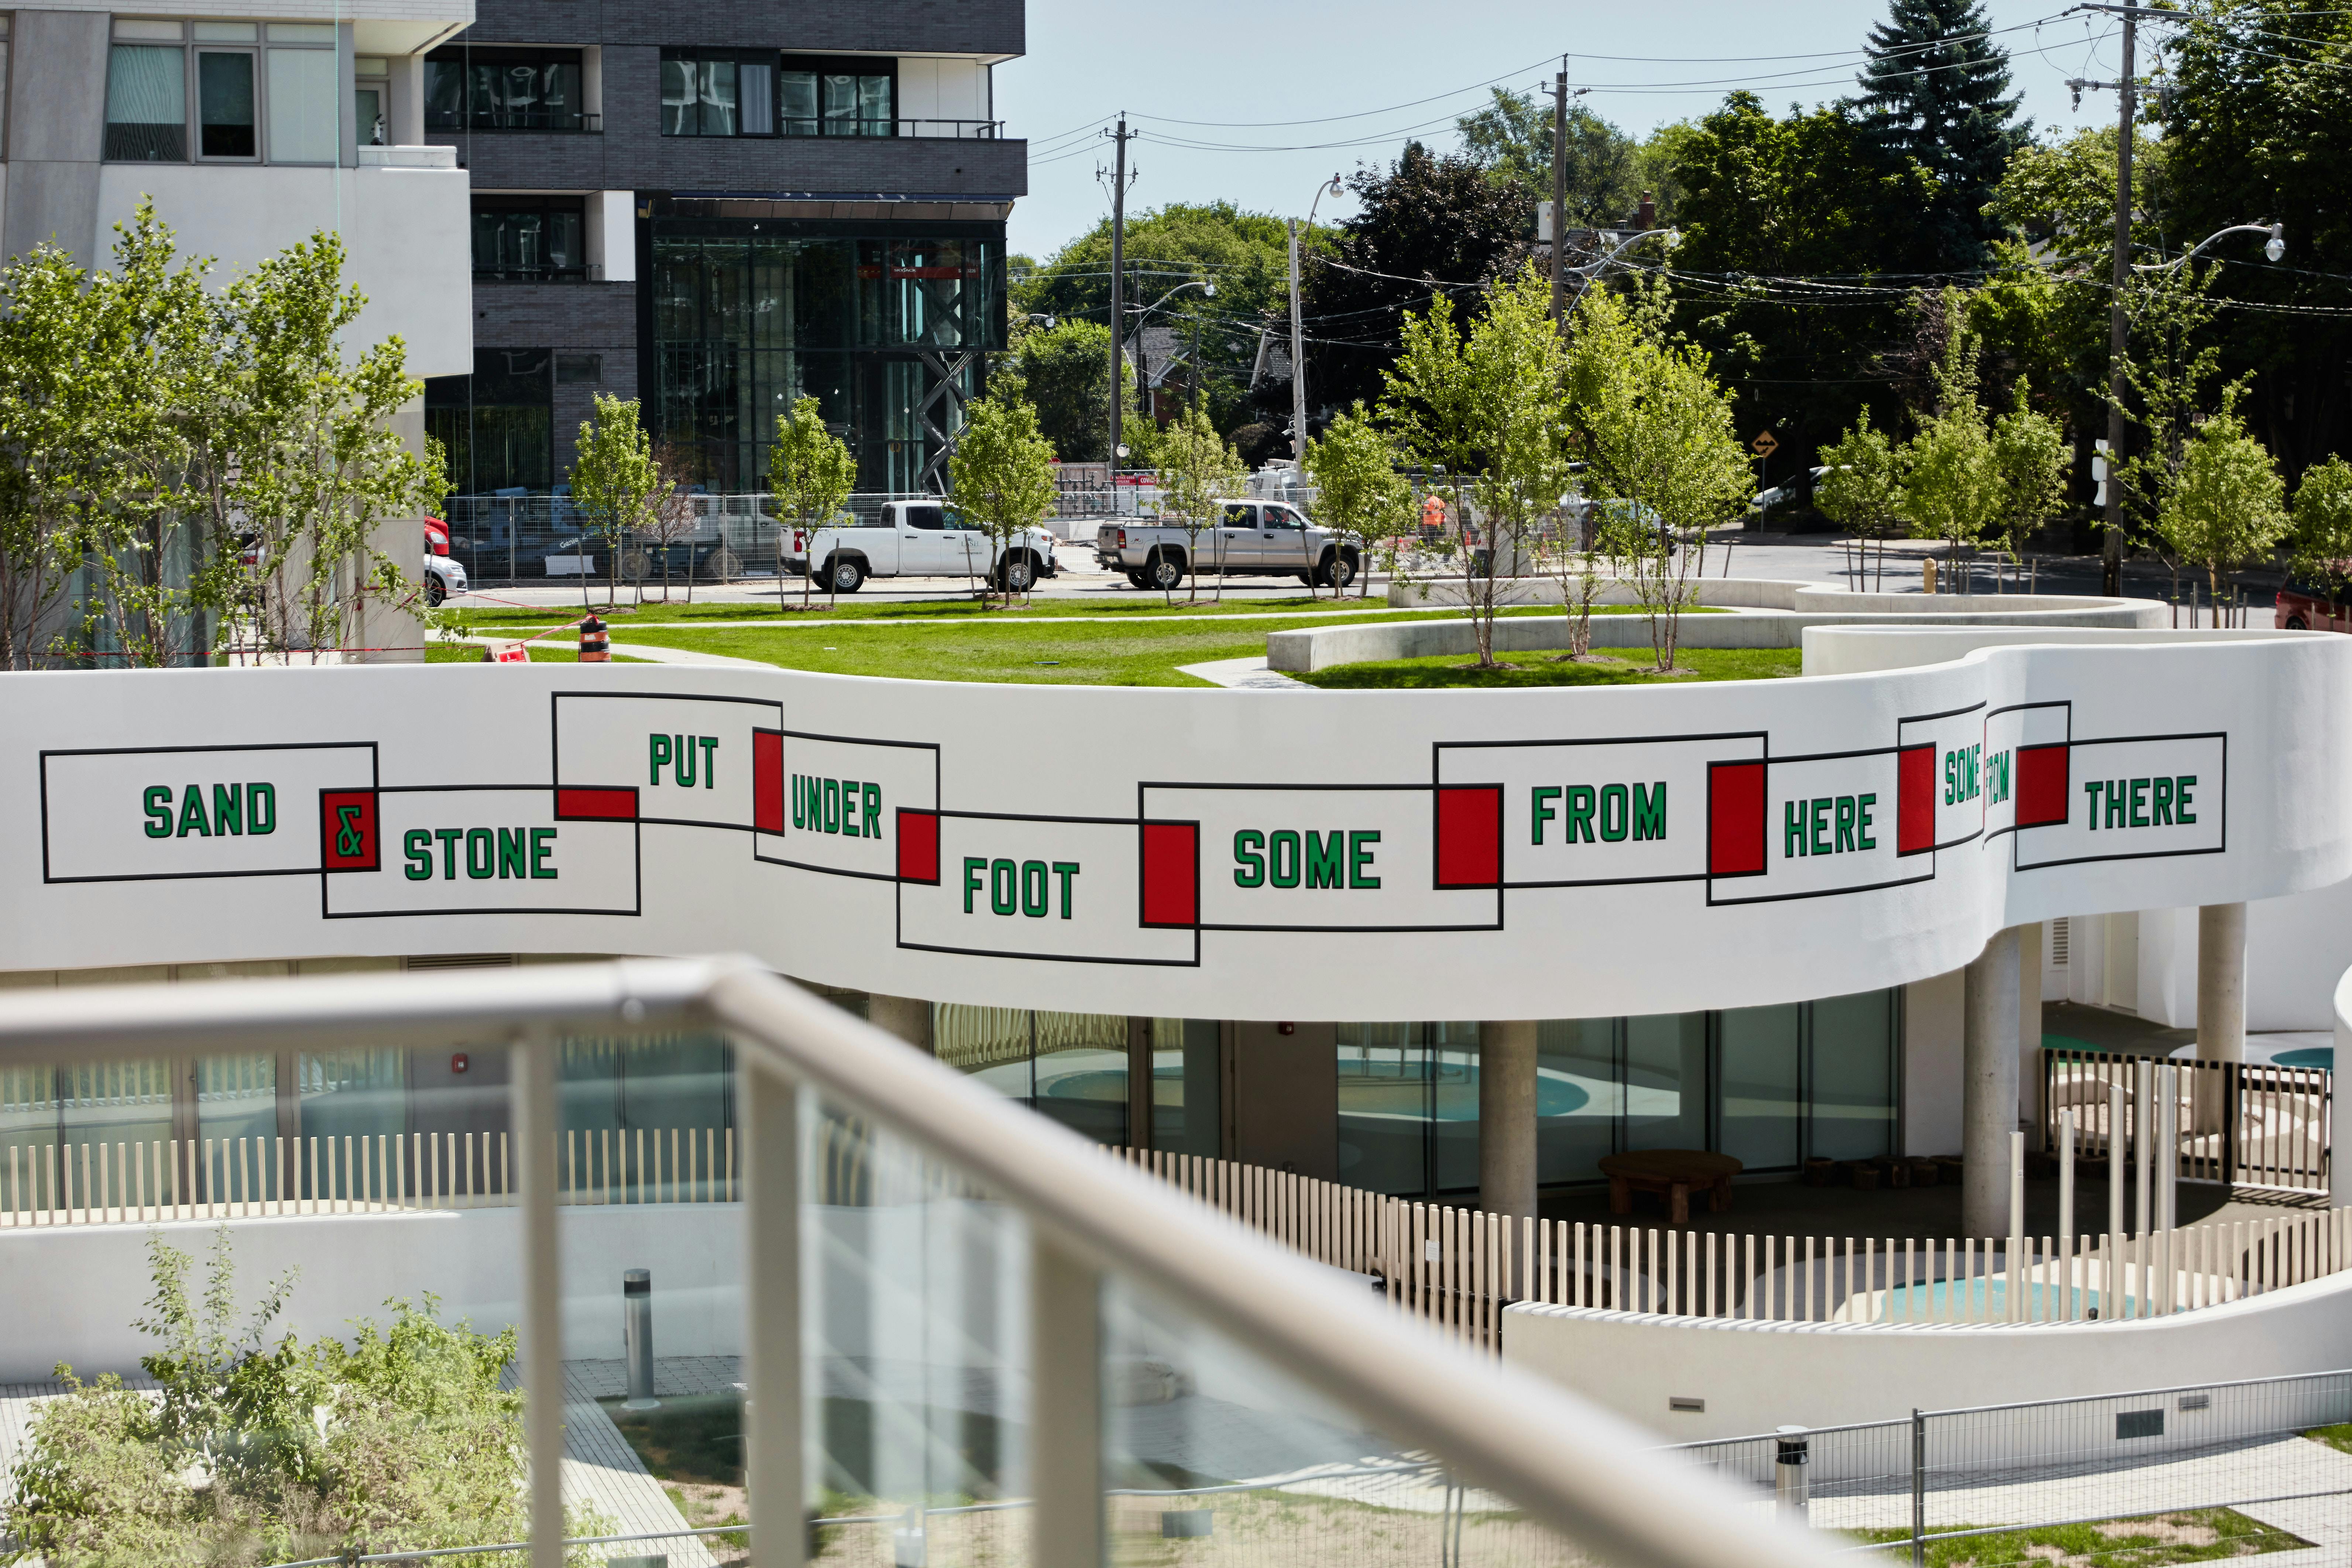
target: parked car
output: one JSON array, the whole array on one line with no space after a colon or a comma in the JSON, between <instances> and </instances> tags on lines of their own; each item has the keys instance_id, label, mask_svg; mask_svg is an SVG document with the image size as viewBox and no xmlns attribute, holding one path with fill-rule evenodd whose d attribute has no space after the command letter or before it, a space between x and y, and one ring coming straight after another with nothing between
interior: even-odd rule
<instances>
[{"instance_id":1,"label":"parked car","mask_svg":"<svg viewBox=\"0 0 2352 1568\"><path fill-rule=\"evenodd\" d=\"M1358 548L1315 526L1297 509L1276 501L1220 500L1218 523L1193 532L1178 523L1106 522L1097 530L1097 563L1107 570L1121 572L1134 587L1166 591L1181 581L1192 568L1192 552L1197 546L1202 572L1224 575L1290 575L1312 585L1345 587L1352 583L1360 566Z\"/></svg>"},{"instance_id":2,"label":"parked car","mask_svg":"<svg viewBox=\"0 0 2352 1568\"><path fill-rule=\"evenodd\" d=\"M450 535L447 523L439 518L425 519L425 552L424 562L424 584L428 605L437 607L450 595L466 594L469 580L464 569L450 554Z\"/></svg>"},{"instance_id":3,"label":"parked car","mask_svg":"<svg viewBox=\"0 0 2352 1568\"><path fill-rule=\"evenodd\" d=\"M904 500L886 502L873 519L809 531L795 527L788 531L782 557L785 572L811 574L839 593L855 593L869 577L975 575L1007 592L1024 592L1040 577L1055 574L1055 536L1040 527L1022 530L999 561L996 540L945 501Z\"/></svg>"},{"instance_id":4,"label":"parked car","mask_svg":"<svg viewBox=\"0 0 2352 1568\"><path fill-rule=\"evenodd\" d=\"M2341 584L2328 584L2290 579L2277 595L2273 626L2281 629L2313 629L2352 633L2352 594Z\"/></svg>"}]
</instances>

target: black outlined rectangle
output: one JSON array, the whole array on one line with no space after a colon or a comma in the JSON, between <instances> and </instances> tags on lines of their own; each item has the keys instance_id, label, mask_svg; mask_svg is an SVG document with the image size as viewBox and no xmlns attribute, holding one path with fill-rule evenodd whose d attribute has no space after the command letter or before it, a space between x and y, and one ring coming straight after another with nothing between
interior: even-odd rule
<instances>
[{"instance_id":1,"label":"black outlined rectangle","mask_svg":"<svg viewBox=\"0 0 2352 1568\"><path fill-rule=\"evenodd\" d=\"M939 884L896 883L894 942L900 949L988 958L1145 967L1199 967L1201 961L1200 928L1150 928L1141 924L1140 820L1136 818L1016 813L942 810L937 814L940 823ZM1127 933L1138 938L1165 937L1173 930L1190 932L1186 956L1163 958L1103 952L1078 952L1048 947L1043 941L1022 946L913 940L906 932L909 889L919 895L935 886L943 896L961 896L950 883L960 883L961 873L950 874L949 825L973 822L1123 829L1134 837L1121 847L1123 862L1136 877L1135 895L1124 904L1135 923ZM1011 926L1007 930L1036 930L1041 936L1056 935L1061 921L1048 918L1036 927ZM1114 908L1120 907L1113 891Z\"/></svg>"},{"instance_id":2,"label":"black outlined rectangle","mask_svg":"<svg viewBox=\"0 0 2352 1568\"><path fill-rule=\"evenodd\" d=\"M326 920L378 919L478 915L541 914L637 918L643 911L643 823L585 819L574 825L628 829L631 900L627 907L559 905L529 902L477 907L464 905L371 910L332 910L328 903L334 889L352 886L359 878L347 874L320 874L320 917ZM446 784L380 786L376 792L379 804L378 830L381 841L389 846L393 831L385 820L384 801L396 797L443 795L538 795L548 798L550 823L559 821L553 815L554 789L544 784ZM395 872L388 848L383 868L373 874L389 877ZM398 851L405 864L405 847Z\"/></svg>"},{"instance_id":3,"label":"black outlined rectangle","mask_svg":"<svg viewBox=\"0 0 2352 1568\"><path fill-rule=\"evenodd\" d=\"M236 752L365 752L366 777L333 787L358 790L375 790L380 780L378 743L373 741L337 742L231 743L183 746L62 748L45 749L37 754L43 883L58 885L101 882L161 881L319 875L323 868L321 857L312 853L306 864L291 867L183 871L58 874L52 840L51 764L53 759L131 756L215 755ZM317 799L276 802L278 827L285 826L293 811L291 834L306 845L316 846Z\"/></svg>"},{"instance_id":4,"label":"black outlined rectangle","mask_svg":"<svg viewBox=\"0 0 2352 1568\"><path fill-rule=\"evenodd\" d=\"M943 779L942 746L940 742L880 739L866 736L786 729L774 731L782 737L782 775L779 784L786 795L782 816L785 832L756 831L753 839L753 859L758 862L856 879L892 882L900 880L896 869L897 839L890 839L892 869L866 870L824 864L786 853L772 853L761 847L762 841L778 840L789 846L794 838L809 836L806 829L790 826L791 742L794 740L914 752L929 751L931 754L932 795L929 805L913 807L936 813L942 805ZM884 803L895 829L898 805Z\"/></svg>"}]
</instances>

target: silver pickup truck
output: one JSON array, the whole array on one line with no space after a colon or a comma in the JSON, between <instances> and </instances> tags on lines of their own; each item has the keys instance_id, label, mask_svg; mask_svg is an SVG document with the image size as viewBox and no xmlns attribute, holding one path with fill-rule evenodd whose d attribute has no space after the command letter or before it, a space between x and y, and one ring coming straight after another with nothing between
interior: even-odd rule
<instances>
[{"instance_id":1,"label":"silver pickup truck","mask_svg":"<svg viewBox=\"0 0 2352 1568\"><path fill-rule=\"evenodd\" d=\"M1107 522L1097 530L1097 562L1104 569L1123 573L1133 586L1165 591L1180 584L1192 570L1192 553L1197 545L1202 574L1294 576L1313 585L1345 587L1351 584L1360 566L1357 547L1339 544L1331 534L1314 526L1297 510L1277 501L1232 500L1219 502L1219 521L1194 533L1172 521L1150 524L1139 520Z\"/></svg>"},{"instance_id":2,"label":"silver pickup truck","mask_svg":"<svg viewBox=\"0 0 2352 1568\"><path fill-rule=\"evenodd\" d=\"M1026 529L1014 537L1000 569L994 540L960 514L950 502L895 500L883 505L877 515L850 528L829 526L811 531L796 527L788 528L782 554L784 573L808 575L814 560L816 581L841 594L855 593L868 578L898 576L984 576L997 588L1025 593L1038 577L1055 575L1054 537L1043 529Z\"/></svg>"}]
</instances>

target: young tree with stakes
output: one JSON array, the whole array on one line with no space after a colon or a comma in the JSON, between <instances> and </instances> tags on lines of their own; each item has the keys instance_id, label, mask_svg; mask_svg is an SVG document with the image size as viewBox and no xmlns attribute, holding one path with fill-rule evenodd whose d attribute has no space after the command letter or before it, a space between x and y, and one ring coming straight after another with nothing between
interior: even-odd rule
<instances>
[{"instance_id":1,"label":"young tree with stakes","mask_svg":"<svg viewBox=\"0 0 2352 1568\"><path fill-rule=\"evenodd\" d=\"M2198 423L2186 446L2180 466L2158 511L2158 529L2168 546L2183 561L2204 569L2217 612L2225 606L2224 579L2252 561L2266 556L2290 531L2284 484L2268 450L2248 432L2237 410L2239 388L2226 390L2221 409Z\"/></svg>"},{"instance_id":2,"label":"young tree with stakes","mask_svg":"<svg viewBox=\"0 0 2352 1568\"><path fill-rule=\"evenodd\" d=\"M1038 431L1034 410L1025 402L984 398L971 405L949 465L956 510L987 536L995 563L989 579L1010 606L1013 592L1009 563L1017 542L1052 511L1057 491L1053 470L1054 445Z\"/></svg>"},{"instance_id":3,"label":"young tree with stakes","mask_svg":"<svg viewBox=\"0 0 2352 1568\"><path fill-rule=\"evenodd\" d=\"M2352 467L2341 456L2334 456L2306 470L2295 491L2294 504L2293 566L2297 575L2309 583L2326 587L2332 601L2346 598L2346 584L2352 580Z\"/></svg>"},{"instance_id":4,"label":"young tree with stakes","mask_svg":"<svg viewBox=\"0 0 2352 1568\"><path fill-rule=\"evenodd\" d=\"M2032 534L2044 524L2062 501L2067 453L2063 435L2056 423L2030 406L2030 384L2021 376L2016 384L2013 408L1994 421L1990 435L1991 461L1999 482L1999 504L1995 532L2016 567L2022 569L2022 553Z\"/></svg>"},{"instance_id":5,"label":"young tree with stakes","mask_svg":"<svg viewBox=\"0 0 2352 1568\"><path fill-rule=\"evenodd\" d=\"M1185 531L1187 561L1191 573L1191 602L1197 602L1201 536L1206 531L1213 540L1222 520L1222 503L1241 487L1246 473L1229 443L1217 434L1204 410L1189 408L1166 426L1156 441L1164 517L1172 512L1174 523ZM1222 600L1223 557L1219 557L1218 598ZM1161 583L1169 602L1172 603L1172 584Z\"/></svg>"},{"instance_id":6,"label":"young tree with stakes","mask_svg":"<svg viewBox=\"0 0 2352 1568\"><path fill-rule=\"evenodd\" d=\"M1727 521L1750 490L1747 453L1737 439L1729 397L1713 378L1706 354L1693 344L1666 342L1646 317L1636 315L1607 290L1592 290L1583 297L1572 338L1569 382L1581 443L1588 455L1587 485L1603 503L1616 548L1633 569L1632 584L1650 626L1657 672L1674 670L1681 613L1696 602L1696 579L1704 574L1706 529Z\"/></svg>"},{"instance_id":7,"label":"young tree with stakes","mask_svg":"<svg viewBox=\"0 0 2352 1568\"><path fill-rule=\"evenodd\" d=\"M580 425L571 480L573 501L605 542L608 570L608 606L617 604L618 558L624 541L651 526L671 485L664 478L641 420L639 402L599 394L594 398L595 417ZM583 572L583 609L587 608L587 574Z\"/></svg>"},{"instance_id":8,"label":"young tree with stakes","mask_svg":"<svg viewBox=\"0 0 2352 1568\"><path fill-rule=\"evenodd\" d=\"M1534 549L1537 529L1571 484L1571 429L1561 406L1568 365L1558 326L1549 316L1549 280L1531 264L1488 293L1486 310L1464 334L1455 328L1450 301L1440 295L1427 311L1405 317L1402 350L1388 377L1382 414L1418 466L1444 471L1455 517L1464 519L1461 560L1465 597L1475 627L1478 668L1494 668L1494 623L1512 576ZM1463 505L1465 470L1480 518L1484 553L1472 539Z\"/></svg>"},{"instance_id":9,"label":"young tree with stakes","mask_svg":"<svg viewBox=\"0 0 2352 1568\"><path fill-rule=\"evenodd\" d=\"M1367 596L1374 548L1380 542L1391 540L1411 527L1416 511L1410 487L1397 471L1395 447L1359 403L1334 418L1307 449L1304 469L1318 491L1314 521L1334 536L1334 550L1344 550L1352 539L1360 549L1360 597Z\"/></svg>"},{"instance_id":10,"label":"young tree with stakes","mask_svg":"<svg viewBox=\"0 0 2352 1568\"><path fill-rule=\"evenodd\" d=\"M803 609L810 607L809 589L820 563L814 557L816 532L831 521L854 489L856 463L846 444L827 431L815 397L803 395L788 414L778 416L769 458L768 482L780 518L788 518L808 536L810 554L804 577ZM829 601L838 602L829 573ZM782 601L783 584L779 571L779 595Z\"/></svg>"},{"instance_id":11,"label":"young tree with stakes","mask_svg":"<svg viewBox=\"0 0 2352 1568\"><path fill-rule=\"evenodd\" d=\"M1865 405L1854 424L1837 442L1822 449L1821 458L1827 469L1814 487L1814 501L1818 510L1861 540L1865 571L1869 566L1868 549L1873 541L1879 546L1875 585L1883 589L1885 542L1904 528L1904 499L1897 452L1885 432L1872 426Z\"/></svg>"}]
</instances>

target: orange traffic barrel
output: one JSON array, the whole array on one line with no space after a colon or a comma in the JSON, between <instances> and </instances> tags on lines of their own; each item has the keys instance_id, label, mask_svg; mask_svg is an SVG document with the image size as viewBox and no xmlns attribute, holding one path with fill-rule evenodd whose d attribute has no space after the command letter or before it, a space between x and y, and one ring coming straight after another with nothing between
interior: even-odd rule
<instances>
[{"instance_id":1,"label":"orange traffic barrel","mask_svg":"<svg viewBox=\"0 0 2352 1568\"><path fill-rule=\"evenodd\" d=\"M581 662L610 662L608 628L602 619L592 614L581 625L579 631L579 658Z\"/></svg>"}]
</instances>

